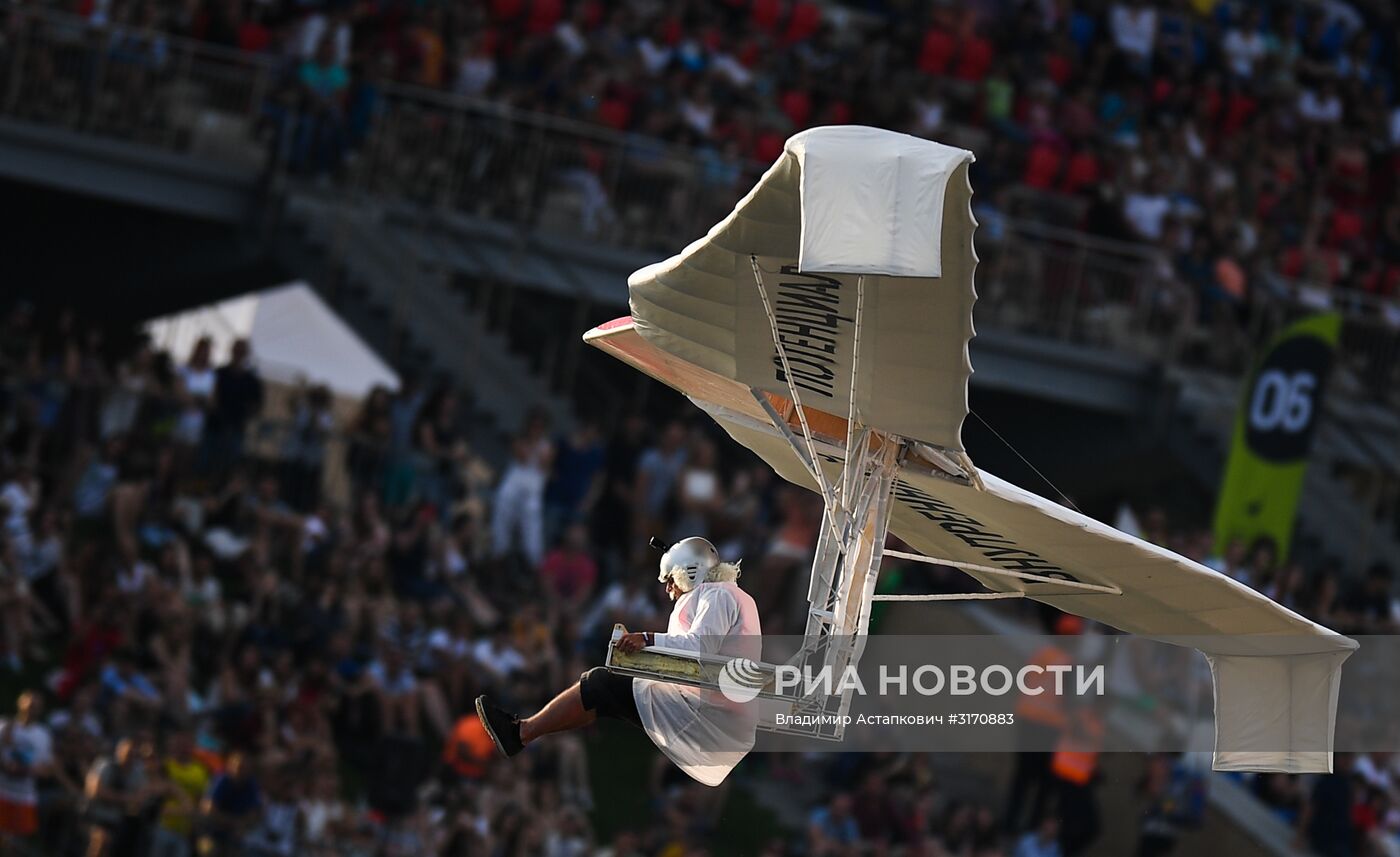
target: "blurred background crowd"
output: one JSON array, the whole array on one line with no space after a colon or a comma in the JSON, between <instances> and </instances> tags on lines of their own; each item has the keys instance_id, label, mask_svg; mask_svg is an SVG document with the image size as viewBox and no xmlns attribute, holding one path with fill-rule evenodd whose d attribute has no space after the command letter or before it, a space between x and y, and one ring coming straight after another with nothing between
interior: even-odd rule
<instances>
[{"instance_id":1,"label":"blurred background crowd","mask_svg":"<svg viewBox=\"0 0 1400 857\"><path fill-rule=\"evenodd\" d=\"M652 580L644 535L706 534L727 557L743 557L769 633L792 629L785 590L806 578L820 503L738 452L721 461L714 438L701 425L624 416L602 427L585 419L561 435L536 416L512 439L510 460L496 470L471 453L453 391L407 383L395 395L379 389L341 418L323 388L274 391L260 379L244 342L216 364L205 341L183 356L154 351L142 337L64 316L45 319L21 302L5 316L0 374L3 546L0 556L0 685L18 694L13 715L0 720L0 826L8 846L55 854L299 854L686 855L706 853L724 798L687 781L659 757L625 788L646 810L595 836L597 737L566 736L536 746L520 764L498 763L470 703L487 689L528 711L601 657L612 623L661 628L668 610ZM1019 786L1006 807L970 800L919 755L754 757L739 776L821 795L802 836L776 838L765 854L887 853L976 855L1081 853L1097 832L1096 779L1073 783L1046 769ZM1393 633L1396 613L1386 566L1350 587L1337 570L1277 563L1267 543L1210 556L1208 532L1174 530L1159 509L1142 515L1143 536L1207 562L1279 600L1347 632ZM1395 834L1390 759L1366 757L1310 787L1283 775L1258 777L1258 794L1320 843ZM1165 757L1151 757L1141 773L1145 833L1164 839L1163 854L1199 809L1200 776ZM890 586L915 592L965 587L957 572L917 568L885 575ZM345 503L322 495L328 466L348 475ZM263 424L275 415L284 428L267 444Z\"/></svg>"},{"instance_id":2,"label":"blurred background crowd","mask_svg":"<svg viewBox=\"0 0 1400 857\"><path fill-rule=\"evenodd\" d=\"M1303 298L1322 304L1345 299L1400 326L1393 298L1400 287L1400 92L1400 17L1385 0L1307 2L988 0L963 4L873 0L838 4L798 0L723 0L716 2L501 0L457 4L377 0L74 0L44 4L76 12L109 38L108 56L131 80L129 101L113 110L153 110L139 95L169 60L168 37L184 37L274 59L282 70L262 110L267 132L300 172L338 173L382 111L385 84L397 83L625 132L638 173L650 147L674 143L699 155L711 220L777 156L789 134L814 125L858 123L906 131L976 150L977 210L993 239L1003 216L1028 218L1156 248L1164 302L1174 312L1231 327L1250 307L1307 283ZM604 148L584 145L555 179L578 190L587 232L605 233L635 190L610 183ZM694 200L650 206L665 224ZM395 143L396 157L430 154L424 141ZM401 132L435 138L443 129L409 124Z\"/></svg>"},{"instance_id":3,"label":"blurred background crowd","mask_svg":"<svg viewBox=\"0 0 1400 857\"><path fill-rule=\"evenodd\" d=\"M1155 756L1073 783L1047 769L1028 775L1040 789L992 800L921 756L753 757L737 773L742 802L697 787L652 757L641 736L598 732L546 742L511 767L496 761L469 703L485 689L528 711L601 658L612 623L658 628L666 619L645 539L704 534L744 565L769 633L797 630L786 610L809 565L820 506L686 415L584 414L565 430L535 414L491 461L470 446L468 391L427 376L346 404L322 388L272 389L245 353L161 353L123 327L11 303L0 336L0 849L46 854L691 855L741 853L771 829L766 854L1072 855L1093 848L1102 784L1137 795L1140 854L1167 854L1201 817L1201 777L1182 760ZM587 234L629 241L636 210L671 251L715 220L802 127L850 121L892 128L975 149L979 243L995 244L1010 219L1067 226L1153 254L1152 305L1211 333L1212 346L1247 354L1242 332L1251 314L1281 296L1373 316L1394 337L1400 281L1400 21L1391 2L912 2L499 0L457 3L380 0L57 0L5 3L0 67L30 69L0 87L10 113L40 120L65 109L63 60L26 42L26 8L72 13L101 53L112 103L83 115L109 133L139 135L179 38L270 60L279 71L256 108L260 138L304 178L341 184L365 161L393 157L401 174L433 161L422 147L433 121L376 129L390 85L587 123L627 134L628 177L667 187L660 146L683 146L699 159L702 197L636 193L597 148L572 149L554 178L579 200L574 216ZM1283 562L1269 543L1213 546L1204 524L1143 507L1135 519L1141 533L1344 633L1394 633L1397 617L1389 566ZM1247 786L1321 855L1400 854L1400 763L1378 754L1339 757L1337 774L1312 779L1262 774ZM495 214L520 200L498 166L478 183L455 179L474 211ZM888 586L916 591L959 587L959 575L889 568ZM803 804L795 827L741 805L766 789ZM1389 362L1366 376L1378 398L1400 390ZM618 759L640 744L648 753L619 786ZM986 310L1002 313L1016 295L987 293ZM749 826L742 848L725 839Z\"/></svg>"}]
</instances>

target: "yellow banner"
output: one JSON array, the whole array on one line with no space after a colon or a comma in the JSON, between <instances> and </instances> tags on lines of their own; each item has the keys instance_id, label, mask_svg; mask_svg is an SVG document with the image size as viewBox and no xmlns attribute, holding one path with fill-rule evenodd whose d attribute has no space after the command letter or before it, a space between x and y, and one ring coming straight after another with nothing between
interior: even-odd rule
<instances>
[{"instance_id":1,"label":"yellow banner","mask_svg":"<svg viewBox=\"0 0 1400 857\"><path fill-rule=\"evenodd\" d=\"M1322 398L1340 331L1340 314L1330 313L1307 317L1287 327L1272 342L1247 379L1235 424L1231 449L1216 510L1215 533L1218 551L1236 537L1251 545L1265 536L1273 541L1280 559L1288 556L1305 471L1313 437L1321 415Z\"/></svg>"}]
</instances>

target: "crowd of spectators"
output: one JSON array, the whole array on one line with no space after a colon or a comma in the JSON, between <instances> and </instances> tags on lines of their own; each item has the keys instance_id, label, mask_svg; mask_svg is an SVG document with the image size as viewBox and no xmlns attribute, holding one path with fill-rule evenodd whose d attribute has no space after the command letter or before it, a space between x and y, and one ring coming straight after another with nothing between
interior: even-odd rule
<instances>
[{"instance_id":1,"label":"crowd of spectators","mask_svg":"<svg viewBox=\"0 0 1400 857\"><path fill-rule=\"evenodd\" d=\"M595 660L613 620L641 628L663 621L665 605L628 571L649 563L646 536L709 535L725 556L744 556L769 631L797 630L783 609L808 560L820 509L815 497L777 483L768 468L721 463L714 440L691 425L585 421L558 437L542 418L523 428L497 478L466 446L452 390L377 391L352 415L337 413L325 390L299 391L271 451L248 440L269 405L247 355L172 355L107 341L112 332L15 310L0 342L0 518L0 668L28 691L0 729L0 828L14 833L34 807L46 847L181 855L198 846L227 853L701 853L707 798L673 777L649 784L654 813L609 844L594 836L586 743L562 738L531 753L526 777L494 763L467 703L486 688L528 709ZM1216 323L1291 280L1393 299L1400 286L1400 107L1397 103L1400 22L1388 2L980 2L971 4L506 0L476 3L82 0L46 4L127 29L110 44L136 97L174 34L286 60L287 80L264 113L297 170L331 170L373 130L378 86L389 79L645 135L693 150L724 208L795 130L819 124L859 121L976 148L978 212L992 241L1003 216L1041 217L1156 248L1164 302ZM804 843L811 853L845 853L885 839L963 854L1054 854L1063 832L1038 828L1008 839L993 809L940 794L918 756L831 769L832 782L860 784L813 809ZM1359 634L1397 630L1389 568L1377 565L1353 588L1336 565L1278 564L1271 546L1235 544L1213 557L1208 534L1177 532L1155 511L1143 519L1144 536L1201 560L1329 626ZM1260 775L1250 786L1323 854L1394 847L1397 770L1386 757L1360 755L1318 781ZM588 218L601 229L614 216L600 159L583 158L568 179L595 199ZM347 506L320 491L332 449L349 477ZM1173 779L1150 764L1143 794Z\"/></svg>"},{"instance_id":2,"label":"crowd of spectators","mask_svg":"<svg viewBox=\"0 0 1400 857\"><path fill-rule=\"evenodd\" d=\"M818 502L755 464L720 460L716 443L698 424L652 423L635 414L604 427L585 419L560 435L537 416L515 437L499 477L467 447L455 393L406 382L398 392L376 390L350 410L323 389L277 390L261 381L246 342L216 356L206 340L184 357L155 350L143 338L79 322L70 312L48 319L19 303L2 319L0 340L0 685L18 694L13 715L0 720L0 842L35 853L185 854L702 854L723 801L660 761L645 784L649 812L603 837L594 836L590 737L566 736L542 743L517 764L498 763L469 702L485 689L528 711L597 659L612 623L660 628L667 609L650 581L646 536L707 535L725 556L744 557L769 632L798 630L790 610L815 544ZM1043 813L1023 834L994 809L938 782L925 756L831 756L822 763L755 756L739 780L829 784L803 835L775 840L766 853L846 854L899 846L917 854L1069 856L1093 841L1097 825L1062 830L1066 814ZM1378 565L1353 593L1335 569L1278 568L1267 542L1210 556L1208 535L1172 531L1160 510L1143 516L1142 535L1196 557L1343 631L1394 630L1388 569ZM1334 779L1308 793L1294 778L1260 777L1257 792L1311 833L1336 820ZM1380 837L1396 827L1375 780L1347 780L1352 824ZM1176 780L1173 766L1152 760L1141 786L1147 819ZM957 586L959 575L935 571L915 588ZM1387 759L1362 757L1356 769L1392 777ZM1176 831L1164 809L1155 829Z\"/></svg>"},{"instance_id":3,"label":"crowd of spectators","mask_svg":"<svg viewBox=\"0 0 1400 857\"><path fill-rule=\"evenodd\" d=\"M538 417L520 431L499 479L466 446L456 396L407 382L395 393L378 389L350 409L321 388L281 389L262 381L246 341L218 354L206 339L183 356L156 350L142 336L81 322L70 312L47 318L20 302L0 320L0 840L4 854L187 855L688 855L706 854L725 795L689 782L659 754L647 779L595 796L596 736L558 736L511 763L499 761L470 703L483 690L529 711L598 659L613 623L662 628L667 607L652 579L643 534L705 534L728 556L746 556L778 629L784 590L810 559L818 505L759 466L721 464L713 440L696 426L626 417L606 432L586 420L558 436ZM989 840L982 807L934 792L926 759L855 761L870 791L891 783L890 813L912 801L898 841L947 844L956 855ZM643 811L599 835L592 826L600 802L640 792ZM812 842L811 853L845 853L893 834L866 826ZM775 833L769 855L800 852L805 838ZM736 779L763 781L768 762L757 756ZM854 775L851 757L837 757L830 781ZM809 761L794 778L809 787L822 765Z\"/></svg>"},{"instance_id":4,"label":"crowd of spectators","mask_svg":"<svg viewBox=\"0 0 1400 857\"><path fill-rule=\"evenodd\" d=\"M1000 215L1031 217L1157 248L1167 287L1159 297L1205 319L1235 316L1260 293L1280 292L1293 280L1312 284L1304 299L1326 304L1331 287L1388 298L1400 291L1400 92L1400 16L1384 0L1299 0L1292 2L1101 0L821 3L810 0L723 0L719 2L508 0L464 4L391 0L70 0L93 24L134 27L111 48L157 65L165 53L160 34L171 33L285 60L289 84L267 110L281 128L293 103L312 117L281 136L294 164L311 171L332 166L372 128L384 82L394 81L599 125L693 150L722 211L797 130L821 124L864 123L974 147L979 213L995 233ZM638 174L617 185L606 146L560 155L561 179L582 191L589 228L604 226ZM416 136L438 138L441 129L409 124ZM1388 301L1380 313L1400 325L1400 312ZM647 161L633 142L627 151L635 166ZM688 198L685 209L714 213ZM651 209L667 207L658 196L645 201Z\"/></svg>"},{"instance_id":5,"label":"crowd of spectators","mask_svg":"<svg viewBox=\"0 0 1400 857\"><path fill-rule=\"evenodd\" d=\"M779 483L765 467L720 461L713 438L680 421L654 426L633 414L605 433L587 419L557 437L538 416L522 429L499 480L467 449L455 397L449 389L375 390L347 413L321 388L277 391L261 380L246 341L220 355L203 339L182 359L118 331L82 324L70 313L48 319L19 303L0 322L0 629L0 849L16 854L185 855L694 855L704 854L725 797L689 782L658 754L649 780L625 788L646 792L646 815L600 837L592 830L593 811L618 790L595 796L588 739L553 738L514 763L499 762L470 704L486 690L528 711L597 659L613 622L661 628L667 609L651 579L643 534L709 536L726 556L746 557L771 630L784 628L784 607L811 556L819 507L807 492ZM991 808L939 788L926 756L836 757L826 762L752 759L737 777L838 793L813 812L810 829L777 836L764 853L844 854L898 844L927 854L992 855L1010 843ZM328 468L344 470L343 496L330 496ZM852 797L839 792L851 780L863 783Z\"/></svg>"},{"instance_id":6,"label":"crowd of spectators","mask_svg":"<svg viewBox=\"0 0 1400 857\"><path fill-rule=\"evenodd\" d=\"M597 491L550 495L561 516L550 537L557 546L536 561L517 550L493 558L485 533L492 503L477 461L465 450L456 400L448 390L376 392L352 416L340 417L325 390L278 391L261 382L245 342L218 356L202 341L189 355L169 355L72 318L40 319L23 304L4 317L0 360L0 684L8 695L0 727L0 852L40 854L491 854L698 853L694 789L667 776L646 789L655 815L605 841L595 840L588 813L595 806L586 753L577 737L551 741L516 765L498 764L470 704L485 689L528 710L595 661L613 621L658 628L662 606L643 578L602 574L581 509L586 502L631 511L629 478L650 437L611 464L608 501ZM603 477L601 454L576 461L566 438L553 473L575 469L587 490ZM321 491L327 467L343 467L349 486L334 500ZM284 423L269 443L260 428L283 392Z\"/></svg>"},{"instance_id":7,"label":"crowd of spectators","mask_svg":"<svg viewBox=\"0 0 1400 857\"><path fill-rule=\"evenodd\" d=\"M1160 507L1149 508L1140 518L1124 507L1115 523L1117 527L1197 561L1256 590L1284 606L1342 633L1387 635L1400 632L1400 601L1395 598L1392 567L1382 560L1348 575L1341 559L1327 558L1314 566L1294 557L1282 562L1274 540L1264 535L1247 544L1242 538L1231 539L1217 552L1214 532L1207 527L1194 530L1172 525L1166 512Z\"/></svg>"},{"instance_id":8,"label":"crowd of spectators","mask_svg":"<svg viewBox=\"0 0 1400 857\"><path fill-rule=\"evenodd\" d=\"M1400 208L1396 192L1400 166L1400 16L1383 0L1302 0L1276 4L1243 0L925 3L818 3L811 0L724 0L720 2L509 0L463 4L393 0L69 0L39 4L83 15L107 39L102 84L119 92L105 121L120 126L163 107L151 94L171 65L172 34L276 60L282 72L259 111L270 140L294 171L331 172L377 131L382 173L419 169L434 195L458 185L462 206L513 219L538 209L543 190L492 180L502 172L553 171L556 185L576 193L583 227L594 233L614 223L637 223L668 242L704 229L780 151L787 135L814 125L853 122L901 130L974 148L978 212L989 247L1012 215L1136 243L1156 267L1147 310L1229 329L1245 313L1283 297L1311 306L1346 304L1390 330L1400 325ZM527 159L507 133L445 133L443 115L403 110L386 122L385 85L394 82L628 133L625 146L565 137ZM64 75L27 52L11 15L5 60L30 64L37 111L61 102L36 97ZM683 181L649 140L693 153L694 181Z\"/></svg>"},{"instance_id":9,"label":"crowd of spectators","mask_svg":"<svg viewBox=\"0 0 1400 857\"><path fill-rule=\"evenodd\" d=\"M670 251L720 218L796 130L847 121L900 130L972 149L984 296L996 323L1238 370L1262 335L1303 311L1332 307L1347 309L1348 364L1371 397L1392 398L1400 336L1400 97L1400 16L1383 0L1189 0L989 0L973 3L876 2L507 0L462 4L392 0L31 0L11 5L0 40L0 64L24 65L5 109L110 133L173 139L217 137L219 110L253 115L253 131L289 170L517 223L581 231L612 242ZM26 5L79 14L91 25L82 38L60 28L56 44L85 39L102 55L100 70L62 46L49 53L22 32ZM190 66L170 40L177 36L240 53L277 70L268 81L240 83L224 58ZM610 141L579 130L590 125L623 135ZM457 121L453 97L476 104ZM535 119L503 120L500 105Z\"/></svg>"},{"instance_id":10,"label":"crowd of spectators","mask_svg":"<svg viewBox=\"0 0 1400 857\"><path fill-rule=\"evenodd\" d=\"M1306 781L1280 774L1257 774L1247 783L1251 791L1279 817L1297 829L1296 843L1323 857L1387 857L1400 853L1400 790L1396 787L1400 772L1392 753L1337 753L1334 758L1334 772Z\"/></svg>"}]
</instances>

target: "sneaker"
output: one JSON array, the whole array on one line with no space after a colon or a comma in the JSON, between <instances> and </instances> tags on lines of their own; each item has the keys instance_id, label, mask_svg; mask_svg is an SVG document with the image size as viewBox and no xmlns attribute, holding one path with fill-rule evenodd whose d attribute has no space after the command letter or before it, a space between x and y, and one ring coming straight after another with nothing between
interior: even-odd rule
<instances>
[{"instance_id":1,"label":"sneaker","mask_svg":"<svg viewBox=\"0 0 1400 857\"><path fill-rule=\"evenodd\" d=\"M524 746L520 738L519 729L519 718L490 702L485 695L477 697L475 703L476 709L482 723L497 749L506 757L512 757L522 751Z\"/></svg>"}]
</instances>

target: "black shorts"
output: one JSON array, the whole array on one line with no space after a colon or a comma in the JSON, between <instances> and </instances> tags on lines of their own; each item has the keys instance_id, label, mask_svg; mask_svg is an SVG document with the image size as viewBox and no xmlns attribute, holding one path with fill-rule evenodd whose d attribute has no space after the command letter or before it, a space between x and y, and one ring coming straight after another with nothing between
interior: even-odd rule
<instances>
[{"instance_id":1,"label":"black shorts","mask_svg":"<svg viewBox=\"0 0 1400 857\"><path fill-rule=\"evenodd\" d=\"M582 673L579 683L583 707L601 717L616 719L628 722L641 728L642 724L633 693L633 677L613 673L603 667L596 667Z\"/></svg>"}]
</instances>

